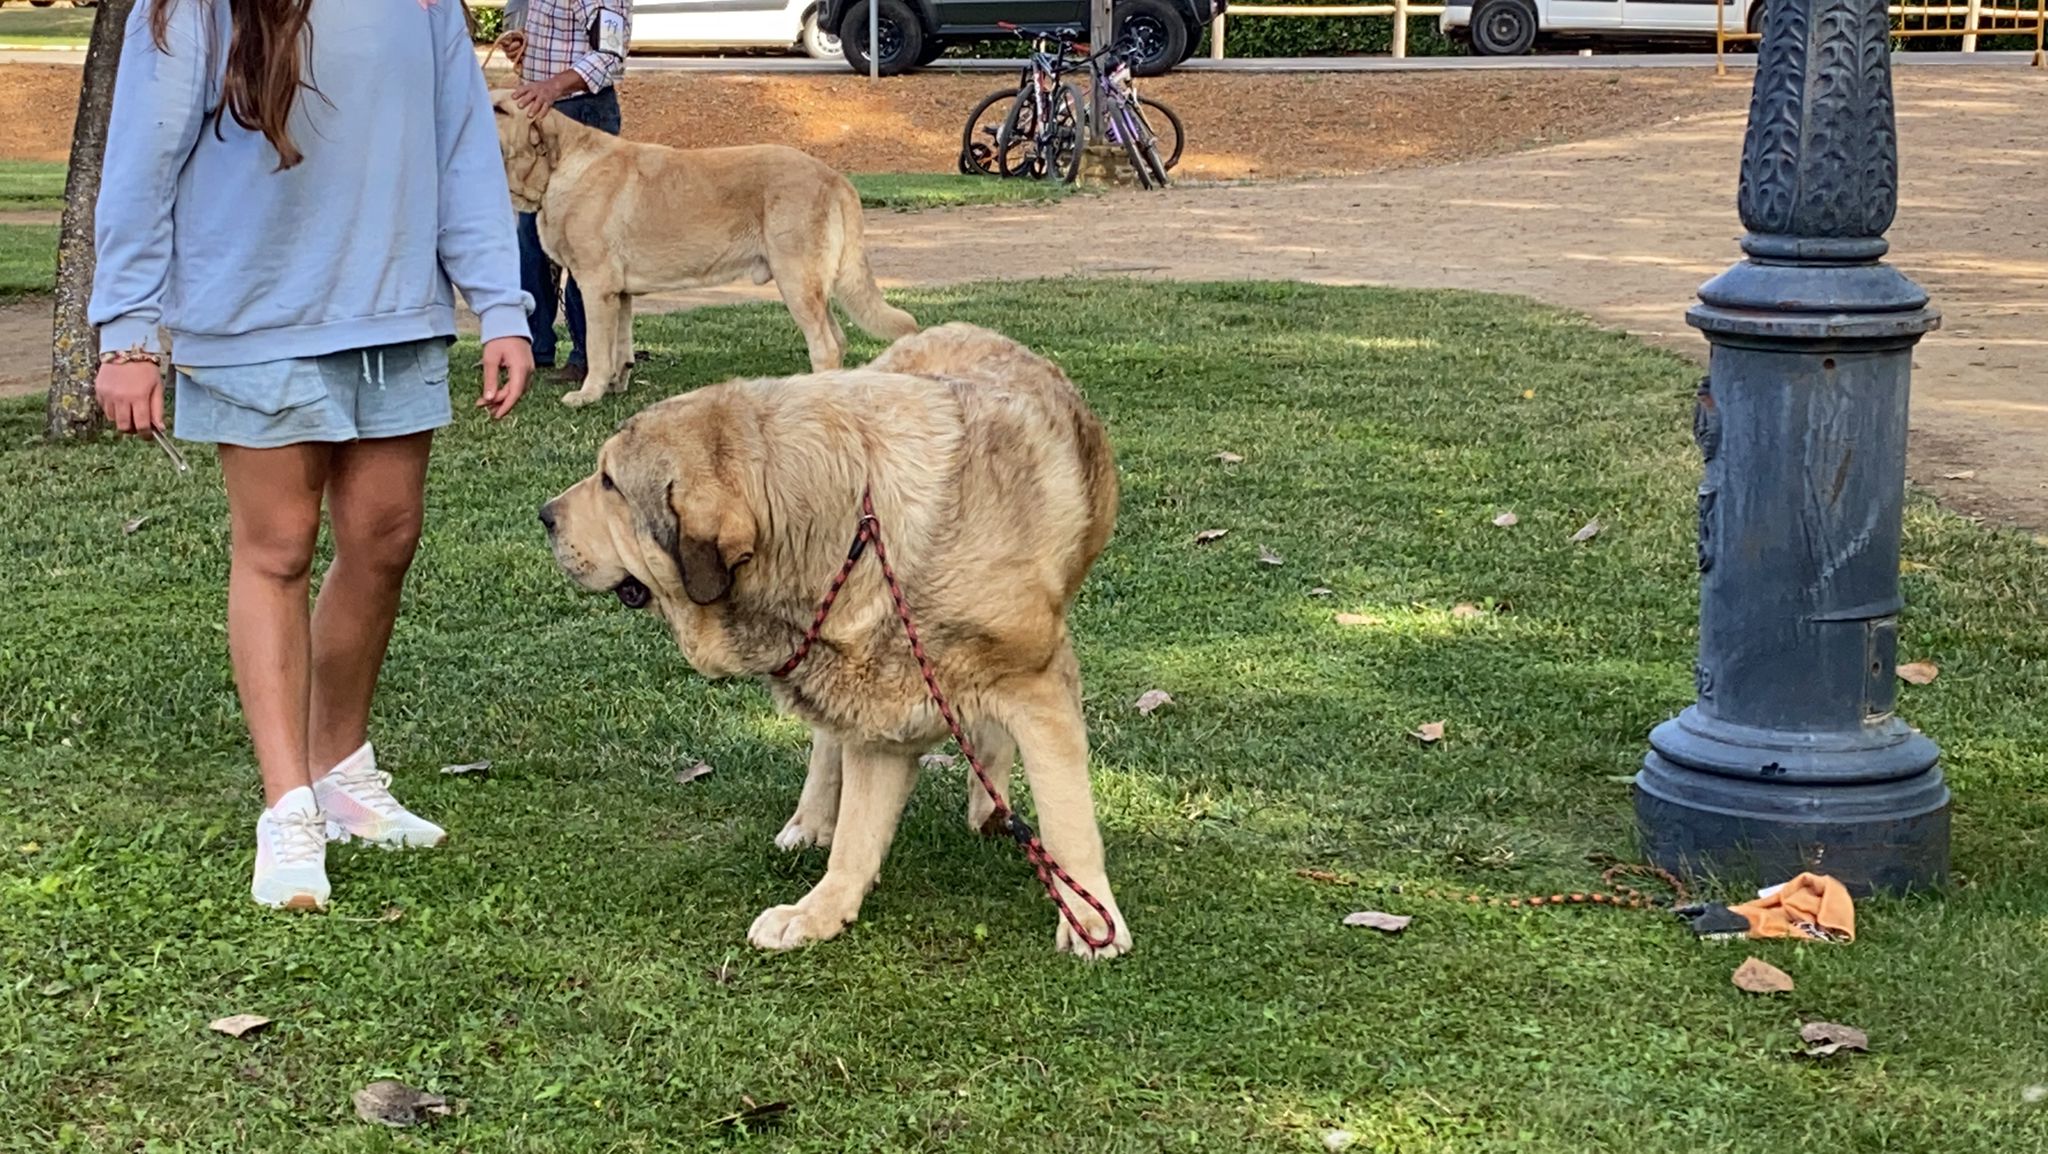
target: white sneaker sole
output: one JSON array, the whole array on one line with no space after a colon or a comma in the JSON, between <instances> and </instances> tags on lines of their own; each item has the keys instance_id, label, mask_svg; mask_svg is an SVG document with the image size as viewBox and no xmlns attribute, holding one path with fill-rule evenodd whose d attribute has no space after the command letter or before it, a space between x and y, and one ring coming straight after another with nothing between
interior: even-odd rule
<instances>
[{"instance_id":1,"label":"white sneaker sole","mask_svg":"<svg viewBox=\"0 0 2048 1154\"><path fill-rule=\"evenodd\" d=\"M321 912L326 908L326 903L311 893L298 893L278 901L271 901L251 895L258 904L270 909L297 912Z\"/></svg>"},{"instance_id":2,"label":"white sneaker sole","mask_svg":"<svg viewBox=\"0 0 2048 1154\"><path fill-rule=\"evenodd\" d=\"M395 851L413 848L432 848L442 844L448 839L445 831L429 840L425 835L413 835L400 833L384 839L373 839L352 834L336 822L330 820L327 824L327 840L333 844L347 844L360 841L387 851Z\"/></svg>"}]
</instances>

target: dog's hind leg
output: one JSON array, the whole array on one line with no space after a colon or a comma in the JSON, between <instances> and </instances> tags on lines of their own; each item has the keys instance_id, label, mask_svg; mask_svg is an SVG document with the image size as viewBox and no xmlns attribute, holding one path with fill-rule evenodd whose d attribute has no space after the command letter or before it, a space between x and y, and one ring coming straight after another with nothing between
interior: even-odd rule
<instances>
[{"instance_id":1,"label":"dog's hind leg","mask_svg":"<svg viewBox=\"0 0 2048 1154\"><path fill-rule=\"evenodd\" d=\"M787 270L791 275L774 277L777 287L789 311L806 338L812 373L840 369L843 357L843 335L831 311L829 299L822 282L800 270Z\"/></svg>"},{"instance_id":2,"label":"dog's hind leg","mask_svg":"<svg viewBox=\"0 0 2048 1154\"><path fill-rule=\"evenodd\" d=\"M814 729L807 774L796 810L775 839L776 847L786 850L795 850L809 845L828 846L832 843L839 810L842 781L841 750L838 738L823 729Z\"/></svg>"},{"instance_id":3,"label":"dog's hind leg","mask_svg":"<svg viewBox=\"0 0 2048 1154\"><path fill-rule=\"evenodd\" d=\"M620 294L615 334L618 371L617 376L617 391L624 392L630 387L632 373L636 360L633 341L633 329L634 321L633 298L631 294Z\"/></svg>"},{"instance_id":4,"label":"dog's hind leg","mask_svg":"<svg viewBox=\"0 0 2048 1154\"><path fill-rule=\"evenodd\" d=\"M971 726L970 741L991 782L1008 802L1013 764L1016 756L1016 742L1007 730L993 723L983 723ZM994 804L986 790L968 767L967 772L967 825L970 830L992 837L1002 835L1005 829L994 823Z\"/></svg>"},{"instance_id":5,"label":"dog's hind leg","mask_svg":"<svg viewBox=\"0 0 2048 1154\"><path fill-rule=\"evenodd\" d=\"M749 942L760 949L783 950L834 937L857 917L865 897L877 879L917 774L917 758L901 751L844 743L841 747L842 780L840 810L826 876L796 904L772 907L759 915L748 932Z\"/></svg>"},{"instance_id":6,"label":"dog's hind leg","mask_svg":"<svg viewBox=\"0 0 2048 1154\"><path fill-rule=\"evenodd\" d=\"M1109 911L1115 926L1105 926L1101 915L1061 882L1061 897L1093 938L1111 938L1105 946L1092 946L1062 918L1056 932L1056 948L1090 960L1112 958L1130 950L1131 932L1110 890L1089 779L1087 734L1081 708L1077 663L1069 647L1046 673L1023 682L1004 702L1005 720L1020 745L1038 819L1038 831L1043 844L1070 876Z\"/></svg>"}]
</instances>

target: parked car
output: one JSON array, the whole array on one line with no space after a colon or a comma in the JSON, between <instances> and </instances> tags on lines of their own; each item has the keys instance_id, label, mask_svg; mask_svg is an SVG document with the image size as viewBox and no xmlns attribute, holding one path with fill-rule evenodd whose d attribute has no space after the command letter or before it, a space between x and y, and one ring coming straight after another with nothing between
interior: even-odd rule
<instances>
[{"instance_id":1,"label":"parked car","mask_svg":"<svg viewBox=\"0 0 2048 1154\"><path fill-rule=\"evenodd\" d=\"M1715 36L1717 12L1715 0L1448 0L1438 24L1447 37L1465 44L1474 55L1511 56L1527 54L1540 40L1711 40ZM1764 0L1722 0L1722 24L1730 31L1758 30Z\"/></svg>"},{"instance_id":2,"label":"parked car","mask_svg":"<svg viewBox=\"0 0 2048 1154\"><path fill-rule=\"evenodd\" d=\"M822 0L818 26L824 33L839 36L846 62L859 74L869 73L867 49L869 4L877 3L878 71L883 75L896 75L930 63L949 47L1014 38L1001 24L1008 23L1031 28L1066 27L1087 30L1091 6L1088 0ZM1165 73L1195 53L1203 28L1224 9L1225 0L1113 0L1114 36L1132 35L1139 42L1135 73L1149 77Z\"/></svg>"},{"instance_id":3,"label":"parked car","mask_svg":"<svg viewBox=\"0 0 2048 1154\"><path fill-rule=\"evenodd\" d=\"M633 7L633 44L636 49L733 49L738 48L798 50L815 59L830 59L843 55L837 38L819 29L820 0L635 0Z\"/></svg>"}]
</instances>

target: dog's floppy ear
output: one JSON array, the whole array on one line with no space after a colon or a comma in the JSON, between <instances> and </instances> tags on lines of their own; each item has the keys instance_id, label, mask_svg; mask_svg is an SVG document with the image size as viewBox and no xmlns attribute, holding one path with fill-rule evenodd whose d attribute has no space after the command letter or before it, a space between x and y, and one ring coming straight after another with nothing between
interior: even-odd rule
<instances>
[{"instance_id":1,"label":"dog's floppy ear","mask_svg":"<svg viewBox=\"0 0 2048 1154\"><path fill-rule=\"evenodd\" d=\"M723 486L713 481L690 493L677 493L677 481L680 471L671 457L614 462L620 473L615 481L645 532L676 564L686 595L697 605L710 605L724 598L731 591L734 569L752 559L755 541L754 520L742 507L737 494L722 491Z\"/></svg>"}]
</instances>

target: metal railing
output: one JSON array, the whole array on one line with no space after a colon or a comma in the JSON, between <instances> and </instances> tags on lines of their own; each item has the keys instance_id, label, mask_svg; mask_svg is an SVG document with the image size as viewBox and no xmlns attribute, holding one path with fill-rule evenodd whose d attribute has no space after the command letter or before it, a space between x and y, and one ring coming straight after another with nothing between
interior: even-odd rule
<instances>
[{"instance_id":1,"label":"metal railing","mask_svg":"<svg viewBox=\"0 0 2048 1154\"><path fill-rule=\"evenodd\" d=\"M1407 55L1408 17L1439 17L1444 11L1444 4L1409 3L1405 0L1395 0L1391 3L1329 5L1307 4L1231 4L1226 12L1215 17L1210 32L1210 59L1224 59L1227 22L1236 18L1299 17L1391 17L1393 21L1390 54L1399 59Z\"/></svg>"},{"instance_id":2,"label":"metal railing","mask_svg":"<svg viewBox=\"0 0 2048 1154\"><path fill-rule=\"evenodd\" d=\"M1986 35L2031 36L2033 40L2032 67L2048 67L2048 54L2044 54L2044 31L2048 31L2048 0L1967 0L1963 3L1933 4L1893 4L1887 8L1892 24L1890 35L1896 39L1943 37L1961 38L1961 52L1977 52L1979 38ZM1730 5L1716 5L1716 70L1718 76L1727 76L1725 57L1728 45L1759 42L1762 34L1747 29L1731 30L1725 25Z\"/></svg>"}]
</instances>

